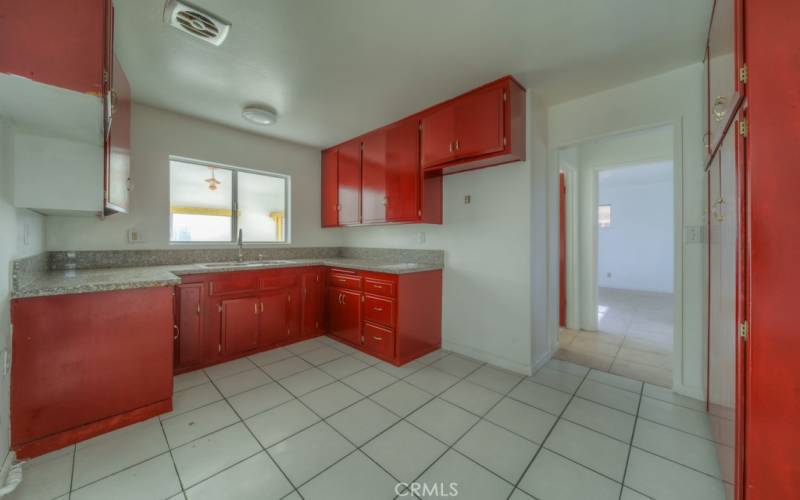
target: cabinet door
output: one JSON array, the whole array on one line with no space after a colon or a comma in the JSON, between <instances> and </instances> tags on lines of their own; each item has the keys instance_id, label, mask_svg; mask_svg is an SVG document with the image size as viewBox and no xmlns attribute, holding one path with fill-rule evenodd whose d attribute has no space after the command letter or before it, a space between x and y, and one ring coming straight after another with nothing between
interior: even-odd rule
<instances>
[{"instance_id":1,"label":"cabinet door","mask_svg":"<svg viewBox=\"0 0 800 500\"><path fill-rule=\"evenodd\" d=\"M418 120L414 119L405 121L386 130L386 220L390 222L416 220L420 218L421 200L421 175L419 155L420 134Z\"/></svg>"},{"instance_id":2,"label":"cabinet door","mask_svg":"<svg viewBox=\"0 0 800 500\"><path fill-rule=\"evenodd\" d=\"M323 151L322 158L322 227L336 227L339 223L339 214L338 207L339 203L338 194L338 150L333 150Z\"/></svg>"},{"instance_id":3,"label":"cabinet door","mask_svg":"<svg viewBox=\"0 0 800 500\"><path fill-rule=\"evenodd\" d=\"M259 342L262 347L268 347L287 340L289 334L287 320L287 295L285 290L275 290L260 296L259 313L260 311L259 328Z\"/></svg>"},{"instance_id":4,"label":"cabinet door","mask_svg":"<svg viewBox=\"0 0 800 500\"><path fill-rule=\"evenodd\" d=\"M722 133L726 126L734 117L742 98L742 93L738 76L740 51L736 50L740 37L737 33L737 23L741 7L741 0L716 0L709 32L707 61L708 81L708 92L710 135L710 143L712 151L722 138Z\"/></svg>"},{"instance_id":5,"label":"cabinet door","mask_svg":"<svg viewBox=\"0 0 800 500\"><path fill-rule=\"evenodd\" d=\"M387 135L385 130L379 130L369 134L363 138L363 158L362 163L363 169L362 204L363 209L362 216L363 223L378 223L387 221Z\"/></svg>"},{"instance_id":6,"label":"cabinet door","mask_svg":"<svg viewBox=\"0 0 800 500\"><path fill-rule=\"evenodd\" d=\"M183 367L203 362L202 312L202 284L188 284L177 286L178 316L176 351L177 367Z\"/></svg>"},{"instance_id":7,"label":"cabinet door","mask_svg":"<svg viewBox=\"0 0 800 500\"><path fill-rule=\"evenodd\" d=\"M305 337L316 336L322 334L324 330L325 291L324 274L323 270L319 270L314 272L304 274L302 284L302 316L301 335Z\"/></svg>"},{"instance_id":8,"label":"cabinet door","mask_svg":"<svg viewBox=\"0 0 800 500\"><path fill-rule=\"evenodd\" d=\"M453 104L449 103L431 113L424 116L421 120L421 168L433 167L451 161L455 156L454 146L455 134L455 113Z\"/></svg>"},{"instance_id":9,"label":"cabinet door","mask_svg":"<svg viewBox=\"0 0 800 500\"><path fill-rule=\"evenodd\" d=\"M333 335L353 344L361 344L361 309L360 304L361 298L361 293L349 290L337 288L328 288L328 310L329 332Z\"/></svg>"},{"instance_id":10,"label":"cabinet door","mask_svg":"<svg viewBox=\"0 0 800 500\"><path fill-rule=\"evenodd\" d=\"M258 297L222 300L222 329L224 354L229 355L247 351L258 347L259 339L259 321L260 303Z\"/></svg>"},{"instance_id":11,"label":"cabinet door","mask_svg":"<svg viewBox=\"0 0 800 500\"><path fill-rule=\"evenodd\" d=\"M110 106L110 120L105 149L106 153L105 164L105 207L107 211L123 213L127 213L129 208L130 162L131 91L129 83L125 74L116 57L114 57L113 68L113 82L107 106Z\"/></svg>"},{"instance_id":12,"label":"cabinet door","mask_svg":"<svg viewBox=\"0 0 800 500\"><path fill-rule=\"evenodd\" d=\"M471 93L460 98L456 102L455 118L456 140L454 145L456 157L463 158L483 155L502 151L504 147L504 116L503 111L505 86L494 86Z\"/></svg>"},{"instance_id":13,"label":"cabinet door","mask_svg":"<svg viewBox=\"0 0 800 500\"><path fill-rule=\"evenodd\" d=\"M300 286L294 286L286 291L287 307L287 334L290 340L297 340L301 335L301 326L302 304Z\"/></svg>"},{"instance_id":14,"label":"cabinet door","mask_svg":"<svg viewBox=\"0 0 800 500\"><path fill-rule=\"evenodd\" d=\"M355 140L347 143L339 148L338 157L338 175L339 225L352 225L360 223L361 219L361 140Z\"/></svg>"}]
</instances>

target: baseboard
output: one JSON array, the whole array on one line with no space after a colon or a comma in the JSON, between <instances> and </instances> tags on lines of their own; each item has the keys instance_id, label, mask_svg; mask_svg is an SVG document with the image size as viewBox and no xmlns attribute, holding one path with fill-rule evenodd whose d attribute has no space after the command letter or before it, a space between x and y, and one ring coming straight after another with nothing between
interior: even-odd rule
<instances>
[{"instance_id":1,"label":"baseboard","mask_svg":"<svg viewBox=\"0 0 800 500\"><path fill-rule=\"evenodd\" d=\"M476 359L513 372L528 376L532 374L534 370L530 365L522 364L504 357L496 355L492 353L467 346L455 342L443 340L442 348L456 353Z\"/></svg>"}]
</instances>

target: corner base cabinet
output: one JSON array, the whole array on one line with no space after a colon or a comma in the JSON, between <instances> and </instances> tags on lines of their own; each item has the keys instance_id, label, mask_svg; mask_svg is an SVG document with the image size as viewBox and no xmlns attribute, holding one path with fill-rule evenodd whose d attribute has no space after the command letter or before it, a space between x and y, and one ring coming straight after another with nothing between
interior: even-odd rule
<instances>
[{"instance_id":1,"label":"corner base cabinet","mask_svg":"<svg viewBox=\"0 0 800 500\"><path fill-rule=\"evenodd\" d=\"M10 305L13 326L10 408L11 447L20 459L36 456L154 416L172 410L173 358L172 287L161 287L93 293L14 299Z\"/></svg>"},{"instance_id":2,"label":"corner base cabinet","mask_svg":"<svg viewBox=\"0 0 800 500\"><path fill-rule=\"evenodd\" d=\"M442 271L436 270L396 275L331 267L328 273L328 334L333 337L366 353L399 366L441 347Z\"/></svg>"}]
</instances>

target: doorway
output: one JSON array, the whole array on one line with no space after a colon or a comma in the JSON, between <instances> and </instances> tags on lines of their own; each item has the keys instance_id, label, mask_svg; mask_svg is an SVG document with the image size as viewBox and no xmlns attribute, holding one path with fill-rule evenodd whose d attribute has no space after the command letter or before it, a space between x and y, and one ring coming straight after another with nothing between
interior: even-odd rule
<instances>
[{"instance_id":1,"label":"doorway","mask_svg":"<svg viewBox=\"0 0 800 500\"><path fill-rule=\"evenodd\" d=\"M676 184L673 151L672 126L665 126L587 141L559 151L559 318L560 326L558 349L554 357L667 387L672 387L673 348L675 308L676 244L675 202Z\"/></svg>"}]
</instances>

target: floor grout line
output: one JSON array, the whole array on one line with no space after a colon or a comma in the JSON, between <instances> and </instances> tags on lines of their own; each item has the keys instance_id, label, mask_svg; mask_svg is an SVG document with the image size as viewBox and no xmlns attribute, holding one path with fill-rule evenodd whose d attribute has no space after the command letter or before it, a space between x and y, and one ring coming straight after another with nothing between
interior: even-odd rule
<instances>
[{"instance_id":1,"label":"floor grout line","mask_svg":"<svg viewBox=\"0 0 800 500\"><path fill-rule=\"evenodd\" d=\"M626 460L623 474L622 481L623 486L620 491L619 500L621 500L625 485L625 481L627 477L628 468L630 463L630 458L633 447L633 443L636 435L636 429L638 424L639 414L643 397L644 391L644 385L642 385L637 406L636 416L634 422L633 430L631 434L631 438L629 443L628 452Z\"/></svg>"}]
</instances>

